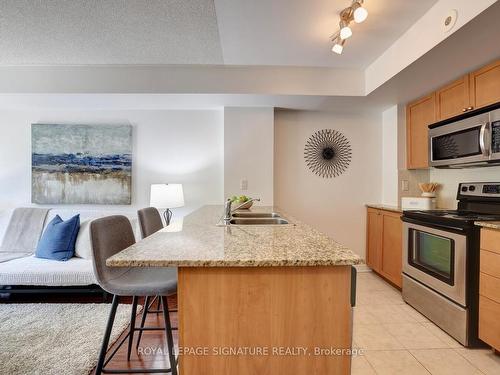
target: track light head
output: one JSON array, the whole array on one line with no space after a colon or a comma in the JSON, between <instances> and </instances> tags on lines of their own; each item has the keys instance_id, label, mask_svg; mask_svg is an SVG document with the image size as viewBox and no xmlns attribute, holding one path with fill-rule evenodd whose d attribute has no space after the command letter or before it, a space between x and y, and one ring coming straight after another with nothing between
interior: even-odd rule
<instances>
[{"instance_id":1,"label":"track light head","mask_svg":"<svg viewBox=\"0 0 500 375\"><path fill-rule=\"evenodd\" d=\"M340 22L340 35L339 33L340 38L344 40L352 36L352 31L347 20L342 19Z\"/></svg>"},{"instance_id":2,"label":"track light head","mask_svg":"<svg viewBox=\"0 0 500 375\"><path fill-rule=\"evenodd\" d=\"M332 47L332 51L340 55L343 51L343 47L345 43L345 40L341 39L342 38L338 37L334 40L334 46Z\"/></svg>"},{"instance_id":3,"label":"track light head","mask_svg":"<svg viewBox=\"0 0 500 375\"><path fill-rule=\"evenodd\" d=\"M366 20L366 19L368 15L368 11L362 6L363 0L358 0L360 1L355 1L352 6L353 12L353 16L354 22L359 23L361 23Z\"/></svg>"}]
</instances>

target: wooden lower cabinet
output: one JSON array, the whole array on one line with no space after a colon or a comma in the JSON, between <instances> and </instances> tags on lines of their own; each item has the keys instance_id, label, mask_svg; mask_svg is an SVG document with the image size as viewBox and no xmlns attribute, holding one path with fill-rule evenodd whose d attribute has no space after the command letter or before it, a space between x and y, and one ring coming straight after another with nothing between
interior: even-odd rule
<instances>
[{"instance_id":1,"label":"wooden lower cabinet","mask_svg":"<svg viewBox=\"0 0 500 375\"><path fill-rule=\"evenodd\" d=\"M184 352L179 358L180 374L187 375L321 374L332 374L345 375L350 374L352 335L351 266L319 266L315 267L179 267L178 299L179 309L179 346ZM288 349L295 349L294 354L286 353Z\"/></svg>"},{"instance_id":2,"label":"wooden lower cabinet","mask_svg":"<svg viewBox=\"0 0 500 375\"><path fill-rule=\"evenodd\" d=\"M496 230L483 228L481 231L480 272L480 291L479 314L479 338L497 350L500 350L500 254L500 231Z\"/></svg>"},{"instance_id":3,"label":"wooden lower cabinet","mask_svg":"<svg viewBox=\"0 0 500 375\"><path fill-rule=\"evenodd\" d=\"M402 225L401 218L399 213L383 212L382 215L383 220L382 227L382 256L380 273L395 284L400 287L402 286Z\"/></svg>"},{"instance_id":4,"label":"wooden lower cabinet","mask_svg":"<svg viewBox=\"0 0 500 375\"><path fill-rule=\"evenodd\" d=\"M498 318L500 315L500 304L485 297L480 296L479 308L480 312L479 317L479 338L494 348L498 351L500 350L500 321Z\"/></svg>"},{"instance_id":5,"label":"wooden lower cabinet","mask_svg":"<svg viewBox=\"0 0 500 375\"><path fill-rule=\"evenodd\" d=\"M402 284L402 228L401 213L379 209L367 208L367 242L366 251L367 265L392 283L401 288Z\"/></svg>"},{"instance_id":6,"label":"wooden lower cabinet","mask_svg":"<svg viewBox=\"0 0 500 375\"><path fill-rule=\"evenodd\" d=\"M376 209L368 208L367 213L367 237L366 260L367 265L375 271L379 271L381 266L380 264L381 256L381 242L382 224L382 220L381 211Z\"/></svg>"}]
</instances>

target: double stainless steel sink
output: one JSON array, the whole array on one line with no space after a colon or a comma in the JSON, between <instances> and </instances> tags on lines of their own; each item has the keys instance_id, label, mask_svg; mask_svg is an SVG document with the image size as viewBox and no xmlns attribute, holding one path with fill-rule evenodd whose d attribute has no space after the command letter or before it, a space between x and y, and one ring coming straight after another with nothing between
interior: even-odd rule
<instances>
[{"instance_id":1,"label":"double stainless steel sink","mask_svg":"<svg viewBox=\"0 0 500 375\"><path fill-rule=\"evenodd\" d=\"M225 225L223 226L232 225L240 226L263 225L290 225L289 221L283 218L277 213L271 212L272 213L244 212L240 211L232 214L232 218L228 222L222 221L217 225Z\"/></svg>"},{"instance_id":2,"label":"double stainless steel sink","mask_svg":"<svg viewBox=\"0 0 500 375\"><path fill-rule=\"evenodd\" d=\"M288 224L290 223L286 220L281 218L235 218L230 220L230 224L235 225L279 225Z\"/></svg>"},{"instance_id":3,"label":"double stainless steel sink","mask_svg":"<svg viewBox=\"0 0 500 375\"><path fill-rule=\"evenodd\" d=\"M236 212L232 214L233 219L234 218L254 218L258 219L265 218L279 218L282 217L278 214L273 212L271 213L248 212Z\"/></svg>"}]
</instances>

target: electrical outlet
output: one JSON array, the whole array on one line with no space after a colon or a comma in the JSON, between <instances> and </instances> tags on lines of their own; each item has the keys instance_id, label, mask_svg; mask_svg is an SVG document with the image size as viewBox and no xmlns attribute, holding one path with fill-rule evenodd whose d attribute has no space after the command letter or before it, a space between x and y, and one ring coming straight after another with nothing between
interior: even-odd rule
<instances>
[{"instance_id":1,"label":"electrical outlet","mask_svg":"<svg viewBox=\"0 0 500 375\"><path fill-rule=\"evenodd\" d=\"M406 192L409 191L409 181L407 180L401 180L401 190Z\"/></svg>"},{"instance_id":2,"label":"electrical outlet","mask_svg":"<svg viewBox=\"0 0 500 375\"><path fill-rule=\"evenodd\" d=\"M248 190L248 180L246 178L242 178L244 179L241 179L240 184L240 188L243 192L244 191Z\"/></svg>"}]
</instances>

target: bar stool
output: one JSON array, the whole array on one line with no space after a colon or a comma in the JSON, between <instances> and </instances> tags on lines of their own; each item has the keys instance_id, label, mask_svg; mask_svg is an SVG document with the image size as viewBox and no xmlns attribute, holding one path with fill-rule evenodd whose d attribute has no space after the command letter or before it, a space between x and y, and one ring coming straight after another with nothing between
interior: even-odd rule
<instances>
[{"instance_id":1,"label":"bar stool","mask_svg":"<svg viewBox=\"0 0 500 375\"><path fill-rule=\"evenodd\" d=\"M124 216L117 215L101 218L93 221L90 226L90 230L93 253L93 266L97 281L102 288L109 293L113 294L113 300L96 368L96 374L107 373L161 373L170 372L174 375L177 375L177 361L175 357L171 323L168 308L167 296L175 294L177 290L177 268L118 268L106 266L106 259L130 246L135 243L133 231L129 220ZM135 328L135 319L137 312L138 297L156 296L160 296L163 307L163 315L165 323L165 328L152 328L165 330L169 355L170 368L164 369L143 369L105 370L106 366L128 337L128 359L130 356L134 333L145 328ZM120 297L133 296L130 328L128 333L120 342L110 356L106 360L106 354Z\"/></svg>"},{"instance_id":2,"label":"bar stool","mask_svg":"<svg viewBox=\"0 0 500 375\"><path fill-rule=\"evenodd\" d=\"M145 238L164 228L162 220L159 211L153 207L149 207L138 210L138 219L142 238ZM140 327L143 328L148 313L160 313L162 308L161 303L161 299L158 295L152 298L149 295L145 300L144 306L141 319ZM141 330L139 333L138 339L136 343L136 350L139 346L143 331ZM156 310L151 309L154 305L156 300L157 304ZM169 309L168 312L177 312L177 309Z\"/></svg>"}]
</instances>

